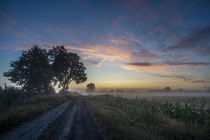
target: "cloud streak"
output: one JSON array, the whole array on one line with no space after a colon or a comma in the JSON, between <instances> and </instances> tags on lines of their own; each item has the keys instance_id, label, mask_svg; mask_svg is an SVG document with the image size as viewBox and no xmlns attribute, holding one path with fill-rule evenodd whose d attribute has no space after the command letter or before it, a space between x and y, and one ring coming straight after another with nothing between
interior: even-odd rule
<instances>
[{"instance_id":1,"label":"cloud streak","mask_svg":"<svg viewBox=\"0 0 210 140\"><path fill-rule=\"evenodd\" d=\"M210 83L210 80L193 80L190 82L195 83Z\"/></svg>"},{"instance_id":2,"label":"cloud streak","mask_svg":"<svg viewBox=\"0 0 210 140\"><path fill-rule=\"evenodd\" d=\"M121 67L128 70L133 70L137 72L147 71L153 73L160 72L173 74L177 74L179 72L175 71L171 71L170 68L171 67L180 67L184 66L191 67L208 66L210 66L210 62L166 62L158 63L142 62L136 62L132 63L125 63L124 66Z\"/></svg>"},{"instance_id":3,"label":"cloud streak","mask_svg":"<svg viewBox=\"0 0 210 140\"><path fill-rule=\"evenodd\" d=\"M176 66L206 66L210 65L210 62L172 62L158 63L141 62L136 62L134 63L126 63L126 65L141 66L154 66L161 65Z\"/></svg>"},{"instance_id":4,"label":"cloud streak","mask_svg":"<svg viewBox=\"0 0 210 140\"><path fill-rule=\"evenodd\" d=\"M106 43L108 44L100 44L96 43L91 45L77 46L73 46L67 45L66 48L72 51L77 52L81 54L84 60L91 59L97 59L97 60L102 59L96 65L97 66L101 66L103 63L108 62L118 63L120 62L122 64L126 62L137 60L139 59L144 60L159 60L163 58L159 56L150 52L150 50L146 49L146 47L142 45L139 41L131 38L122 39L118 39L110 37L108 42ZM135 43L136 45L136 47L130 45L129 43ZM135 50L136 48L141 51L137 52ZM94 60L94 64L95 64L95 60Z\"/></svg>"},{"instance_id":5,"label":"cloud streak","mask_svg":"<svg viewBox=\"0 0 210 140\"><path fill-rule=\"evenodd\" d=\"M209 41L210 35L210 26L207 27L192 33L183 38L182 39L182 40L175 45L169 47L164 50L166 52L184 52L188 51L195 54L202 56L204 55L209 56L210 54L210 39Z\"/></svg>"},{"instance_id":6,"label":"cloud streak","mask_svg":"<svg viewBox=\"0 0 210 140\"><path fill-rule=\"evenodd\" d=\"M151 73L149 73L149 74L156 77L167 78L174 79L178 79L186 81L191 81L192 80L192 76L187 75L189 76L177 74L170 75L166 74Z\"/></svg>"},{"instance_id":7,"label":"cloud streak","mask_svg":"<svg viewBox=\"0 0 210 140\"><path fill-rule=\"evenodd\" d=\"M165 78L173 79L177 80L175 79L182 80L183 80L187 82L194 83L210 83L210 80L194 80L192 75L188 75L174 74L169 74L171 75L167 74L163 74L153 73L148 73L148 74L156 77Z\"/></svg>"}]
</instances>

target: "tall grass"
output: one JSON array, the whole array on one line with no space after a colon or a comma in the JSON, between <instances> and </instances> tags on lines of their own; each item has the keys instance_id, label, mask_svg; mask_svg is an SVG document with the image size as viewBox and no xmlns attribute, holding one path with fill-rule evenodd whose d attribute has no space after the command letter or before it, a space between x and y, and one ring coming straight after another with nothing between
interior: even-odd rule
<instances>
[{"instance_id":1,"label":"tall grass","mask_svg":"<svg viewBox=\"0 0 210 140\"><path fill-rule=\"evenodd\" d=\"M1 89L0 92L0 107L6 107L14 104L20 102L22 102L22 100L28 98L28 95L22 90L18 88L13 87L9 87L5 89Z\"/></svg>"},{"instance_id":2,"label":"tall grass","mask_svg":"<svg viewBox=\"0 0 210 140\"><path fill-rule=\"evenodd\" d=\"M26 93L20 89L10 87L5 90L1 90L0 95L0 133L5 133L5 132L10 130L16 126L19 125L36 117L47 110L71 98L67 95L58 95L54 94L48 95L42 95L30 96Z\"/></svg>"},{"instance_id":3,"label":"tall grass","mask_svg":"<svg viewBox=\"0 0 210 140\"><path fill-rule=\"evenodd\" d=\"M102 123L106 132L110 139L210 139L210 115L201 108L200 109L196 109L190 108L186 103L186 106L182 106L178 104L173 104L166 102L162 102L150 101L142 99L133 99L131 100L119 97L107 95L88 98L86 101L88 106L91 111L96 117L98 122Z\"/></svg>"}]
</instances>

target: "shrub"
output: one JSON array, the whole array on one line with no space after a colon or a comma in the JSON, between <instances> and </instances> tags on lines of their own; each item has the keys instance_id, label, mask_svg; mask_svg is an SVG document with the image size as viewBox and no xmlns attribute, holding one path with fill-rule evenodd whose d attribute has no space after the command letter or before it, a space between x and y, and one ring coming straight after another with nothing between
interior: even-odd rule
<instances>
[{"instance_id":1,"label":"shrub","mask_svg":"<svg viewBox=\"0 0 210 140\"><path fill-rule=\"evenodd\" d=\"M21 89L13 87L7 87L7 89L2 89L2 91L0 93L0 106L8 106L21 101L22 100L28 97L28 94Z\"/></svg>"}]
</instances>

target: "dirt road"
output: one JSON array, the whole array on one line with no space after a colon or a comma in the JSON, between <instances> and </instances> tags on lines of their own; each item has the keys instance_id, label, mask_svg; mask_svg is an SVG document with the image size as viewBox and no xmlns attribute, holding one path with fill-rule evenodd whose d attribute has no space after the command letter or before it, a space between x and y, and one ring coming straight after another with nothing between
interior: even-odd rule
<instances>
[{"instance_id":1,"label":"dirt road","mask_svg":"<svg viewBox=\"0 0 210 140\"><path fill-rule=\"evenodd\" d=\"M7 133L0 137L1 140L40 140L44 139L57 140L98 140L104 139L99 132L98 126L86 108L84 104L81 100L77 101L68 101L49 111L43 114L37 118L31 121L32 122L25 123L12 131Z\"/></svg>"}]
</instances>

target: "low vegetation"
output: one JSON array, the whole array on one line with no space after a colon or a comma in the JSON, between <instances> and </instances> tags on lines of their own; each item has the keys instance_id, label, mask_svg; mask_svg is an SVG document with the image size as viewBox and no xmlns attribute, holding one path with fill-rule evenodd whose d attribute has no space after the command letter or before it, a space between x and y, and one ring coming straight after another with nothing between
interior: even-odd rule
<instances>
[{"instance_id":1,"label":"low vegetation","mask_svg":"<svg viewBox=\"0 0 210 140\"><path fill-rule=\"evenodd\" d=\"M5 90L1 90L0 95L0 133L5 133L5 132L22 123L30 120L37 117L37 116L46 111L69 99L71 97L67 95L58 95L54 94L48 95L44 95L30 96L25 92L20 89L14 88L15 87L10 87Z\"/></svg>"},{"instance_id":2,"label":"low vegetation","mask_svg":"<svg viewBox=\"0 0 210 140\"><path fill-rule=\"evenodd\" d=\"M116 97L109 95L103 95L99 96L89 97L86 99L86 103L89 109L93 114L96 118L98 122L102 124L106 134L109 139L158 139L210 139L210 114L204 110L202 106L198 109L194 109L190 107L186 104L185 106L182 105L165 102L150 101L142 99L127 99L120 97Z\"/></svg>"}]
</instances>

